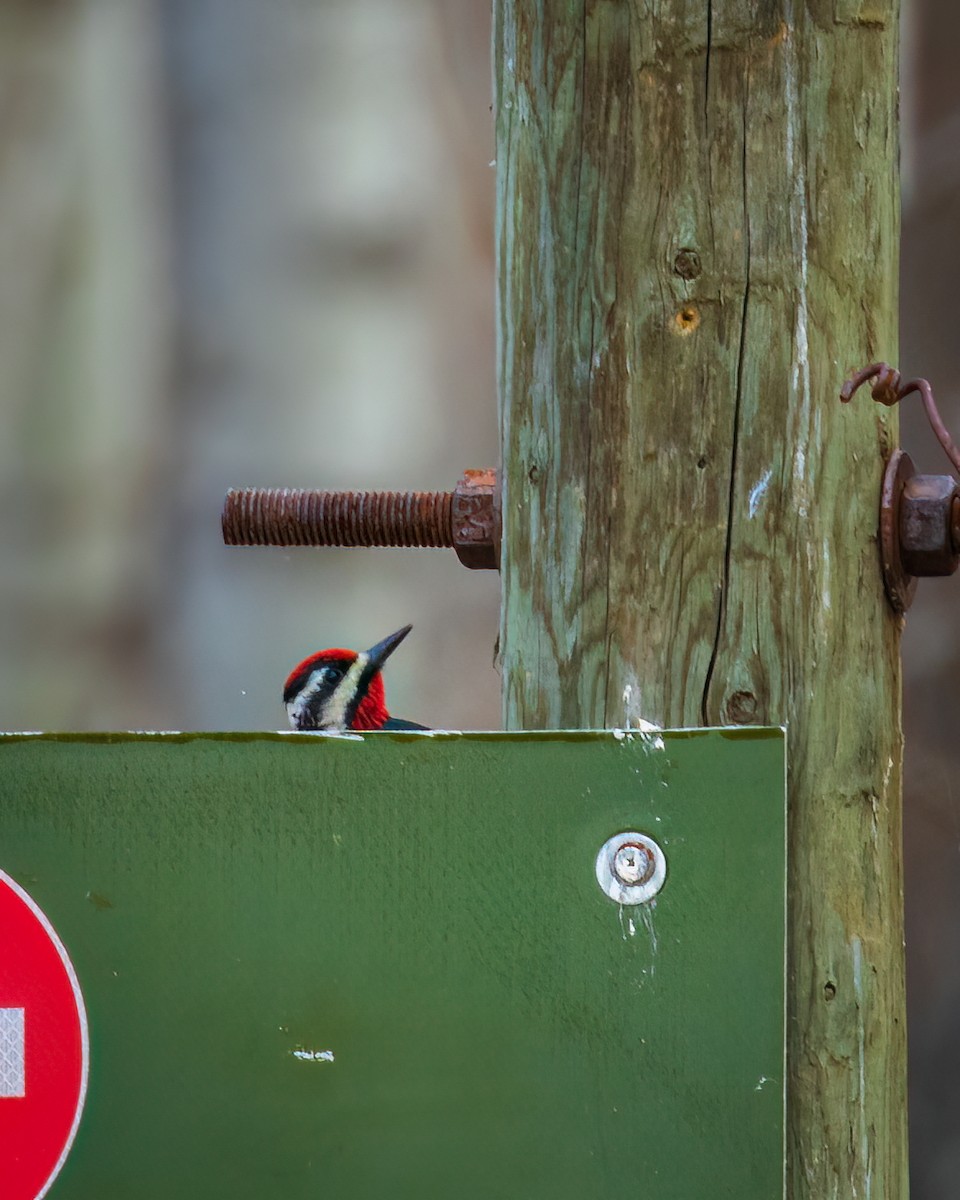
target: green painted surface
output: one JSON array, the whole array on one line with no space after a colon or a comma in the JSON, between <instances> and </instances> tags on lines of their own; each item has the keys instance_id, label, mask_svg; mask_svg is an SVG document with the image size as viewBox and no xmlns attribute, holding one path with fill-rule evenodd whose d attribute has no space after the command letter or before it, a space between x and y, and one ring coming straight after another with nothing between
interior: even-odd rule
<instances>
[{"instance_id":1,"label":"green painted surface","mask_svg":"<svg viewBox=\"0 0 960 1200\"><path fill-rule=\"evenodd\" d=\"M53 1200L281 1197L554 1200L619 1196L668 1200L770 1200L783 1194L784 770L781 732L707 731L655 740L614 734L369 736L362 740L270 735L0 737L0 865L42 905L71 953L86 1000L91 1028L91 1088L74 1151L50 1194ZM653 908L619 910L596 885L594 858L607 836L633 827L658 839L668 859L668 879Z\"/></svg>"}]
</instances>

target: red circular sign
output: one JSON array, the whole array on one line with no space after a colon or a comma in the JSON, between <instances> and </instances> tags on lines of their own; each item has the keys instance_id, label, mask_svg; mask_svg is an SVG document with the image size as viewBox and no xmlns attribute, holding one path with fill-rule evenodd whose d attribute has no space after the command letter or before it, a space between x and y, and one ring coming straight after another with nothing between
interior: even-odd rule
<instances>
[{"instance_id":1,"label":"red circular sign","mask_svg":"<svg viewBox=\"0 0 960 1200\"><path fill-rule=\"evenodd\" d=\"M3 1200L38 1200L46 1194L67 1157L79 1123L86 1090L88 1067L88 1035L85 1009L76 974L61 941L43 912L17 883L0 870L0 1156Z\"/></svg>"}]
</instances>

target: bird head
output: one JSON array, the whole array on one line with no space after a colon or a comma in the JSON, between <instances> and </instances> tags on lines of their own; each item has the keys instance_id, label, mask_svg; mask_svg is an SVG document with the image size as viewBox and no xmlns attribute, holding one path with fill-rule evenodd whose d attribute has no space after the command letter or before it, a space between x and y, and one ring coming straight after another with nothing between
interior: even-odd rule
<instances>
[{"instance_id":1,"label":"bird head","mask_svg":"<svg viewBox=\"0 0 960 1200\"><path fill-rule=\"evenodd\" d=\"M283 698L292 728L296 730L375 730L381 728L388 718L381 669L384 662L409 633L413 626L407 625L364 652L335 648L321 650L302 661L289 675L284 686Z\"/></svg>"}]
</instances>

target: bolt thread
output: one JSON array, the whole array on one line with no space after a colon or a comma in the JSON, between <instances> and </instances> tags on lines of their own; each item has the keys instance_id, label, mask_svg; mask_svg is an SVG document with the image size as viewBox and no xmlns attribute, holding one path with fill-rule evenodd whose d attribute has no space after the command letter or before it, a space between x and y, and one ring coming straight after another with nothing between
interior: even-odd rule
<instances>
[{"instance_id":1,"label":"bolt thread","mask_svg":"<svg viewBox=\"0 0 960 1200\"><path fill-rule=\"evenodd\" d=\"M448 547L453 546L451 524L452 492L332 492L302 489L233 489L227 493L221 518L224 544L238 546L266 545L281 546L341 546Z\"/></svg>"}]
</instances>

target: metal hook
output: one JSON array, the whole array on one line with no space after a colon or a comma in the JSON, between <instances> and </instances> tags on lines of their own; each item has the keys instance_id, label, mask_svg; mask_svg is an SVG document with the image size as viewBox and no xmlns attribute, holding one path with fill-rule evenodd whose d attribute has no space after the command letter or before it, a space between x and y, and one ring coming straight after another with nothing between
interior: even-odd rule
<instances>
[{"instance_id":1,"label":"metal hook","mask_svg":"<svg viewBox=\"0 0 960 1200\"><path fill-rule=\"evenodd\" d=\"M929 382L923 378L902 382L900 372L889 364L878 362L865 367L852 376L843 386L840 393L841 402L848 403L856 391L866 382L873 380L872 395L874 400L887 406L893 406L914 392L919 393L930 426L955 469L960 473L960 453L939 414Z\"/></svg>"}]
</instances>

